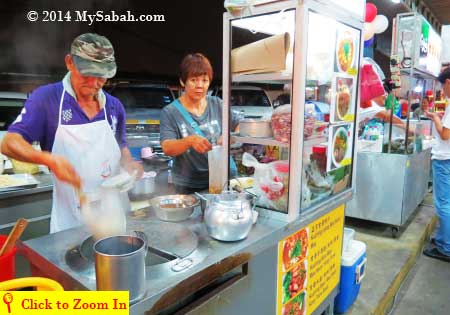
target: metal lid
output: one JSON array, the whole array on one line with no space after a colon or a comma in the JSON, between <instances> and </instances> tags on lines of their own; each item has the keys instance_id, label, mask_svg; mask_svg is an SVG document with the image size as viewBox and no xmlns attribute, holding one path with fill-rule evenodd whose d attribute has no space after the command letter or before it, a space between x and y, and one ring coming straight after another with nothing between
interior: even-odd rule
<instances>
[{"instance_id":1,"label":"metal lid","mask_svg":"<svg viewBox=\"0 0 450 315\"><path fill-rule=\"evenodd\" d=\"M192 253L197 248L198 242L197 236L189 229L179 224L166 222L145 220L128 220L128 230L134 230L141 231L145 233L148 239L148 245L161 251L172 254L180 258L185 257Z\"/></svg>"}]
</instances>

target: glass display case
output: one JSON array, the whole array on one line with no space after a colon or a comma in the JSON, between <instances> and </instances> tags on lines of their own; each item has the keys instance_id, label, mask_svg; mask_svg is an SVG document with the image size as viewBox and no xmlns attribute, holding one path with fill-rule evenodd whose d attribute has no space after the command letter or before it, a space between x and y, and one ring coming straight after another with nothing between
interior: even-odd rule
<instances>
[{"instance_id":1,"label":"glass display case","mask_svg":"<svg viewBox=\"0 0 450 315\"><path fill-rule=\"evenodd\" d=\"M432 138L432 123L424 114L424 110L433 110L433 105L424 100L430 95L435 95L436 87L436 77L440 70L441 39L422 16L412 13L398 14L394 20L392 46L391 67L396 66L392 79L396 74L401 87L391 92L386 103L390 111L383 111L385 117L369 123L361 122L358 129L358 161L355 198L347 204L346 216L389 224L393 226L394 236L422 201L427 193L430 174L430 166Z\"/></svg>"},{"instance_id":2,"label":"glass display case","mask_svg":"<svg viewBox=\"0 0 450 315\"><path fill-rule=\"evenodd\" d=\"M337 19L335 13L339 9L312 1L281 1L278 10L276 4L270 6L271 10L255 7L250 14L224 20L223 84L224 122L223 130L231 137L224 137L224 144L229 146L229 154L237 164L237 174L229 173L230 187L238 186L258 196L258 207L281 219L293 220L303 213L308 213L352 189L355 160L354 151L359 68L361 52L361 22L356 19ZM240 85L263 88L275 100L271 115L258 119L241 119L238 129L231 130L236 114L230 107L230 89Z\"/></svg>"}]
</instances>

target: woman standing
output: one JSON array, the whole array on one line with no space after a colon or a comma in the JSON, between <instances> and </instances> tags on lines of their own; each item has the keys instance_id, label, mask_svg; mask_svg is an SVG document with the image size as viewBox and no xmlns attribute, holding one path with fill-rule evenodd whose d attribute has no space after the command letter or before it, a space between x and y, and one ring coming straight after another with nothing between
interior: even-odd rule
<instances>
[{"instance_id":1,"label":"woman standing","mask_svg":"<svg viewBox=\"0 0 450 315\"><path fill-rule=\"evenodd\" d=\"M207 189L209 184L209 177L207 152L211 150L213 145L221 142L222 126L222 102L220 98L206 95L213 76L213 71L209 60L203 55L199 53L186 55L180 64L180 83L184 90L184 94L162 110L160 124L160 139L162 148L165 154L174 157L172 176L177 193L188 194L201 190ZM237 118L232 116L231 130L235 129L238 124Z\"/></svg>"}]
</instances>

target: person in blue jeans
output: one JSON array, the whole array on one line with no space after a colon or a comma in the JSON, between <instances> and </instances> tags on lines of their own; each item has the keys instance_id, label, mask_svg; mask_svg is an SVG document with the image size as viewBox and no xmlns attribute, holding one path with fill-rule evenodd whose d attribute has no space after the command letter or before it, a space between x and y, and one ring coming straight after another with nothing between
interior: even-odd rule
<instances>
[{"instance_id":1,"label":"person in blue jeans","mask_svg":"<svg viewBox=\"0 0 450 315\"><path fill-rule=\"evenodd\" d=\"M426 256L450 262L450 106L447 106L442 121L437 113L433 112L425 111L425 115L433 121L433 134L437 140L437 144L432 149L433 192L434 203L439 222L439 227L437 228L435 237L431 240L431 244L426 247L423 252ZM446 98L450 98L450 67L443 69L437 79L441 83L444 94Z\"/></svg>"}]
</instances>

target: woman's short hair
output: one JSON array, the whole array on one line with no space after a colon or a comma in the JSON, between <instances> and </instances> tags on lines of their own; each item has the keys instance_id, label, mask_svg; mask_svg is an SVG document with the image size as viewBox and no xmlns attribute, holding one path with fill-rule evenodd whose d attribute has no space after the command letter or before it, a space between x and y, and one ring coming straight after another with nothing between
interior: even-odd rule
<instances>
[{"instance_id":1,"label":"woman's short hair","mask_svg":"<svg viewBox=\"0 0 450 315\"><path fill-rule=\"evenodd\" d=\"M201 75L207 75L211 82L213 75L213 70L210 62L207 57L200 53L195 53L193 54L189 54L184 57L180 65L180 78L183 83L185 83L188 77L193 77Z\"/></svg>"}]
</instances>

